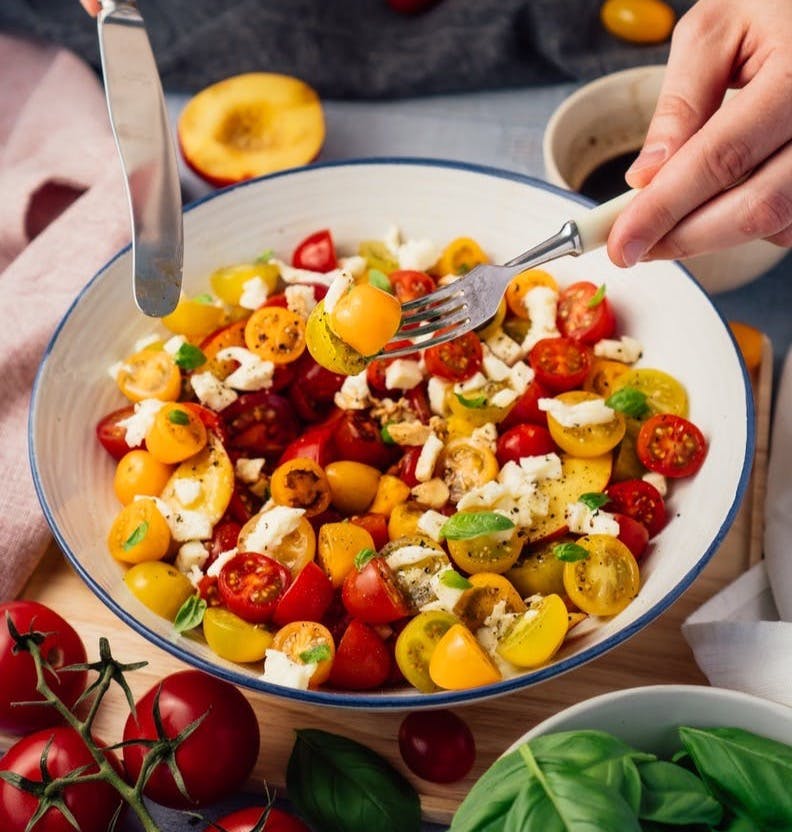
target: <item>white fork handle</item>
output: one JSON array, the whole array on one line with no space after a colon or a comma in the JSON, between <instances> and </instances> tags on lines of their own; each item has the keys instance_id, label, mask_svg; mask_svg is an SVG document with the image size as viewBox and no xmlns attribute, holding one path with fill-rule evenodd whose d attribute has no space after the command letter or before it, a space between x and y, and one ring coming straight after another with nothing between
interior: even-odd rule
<instances>
[{"instance_id":1,"label":"white fork handle","mask_svg":"<svg viewBox=\"0 0 792 832\"><path fill-rule=\"evenodd\" d=\"M581 254L605 244L611 229L617 218L624 209L638 193L638 189L632 189L592 209L588 209L572 219L576 226L581 243Z\"/></svg>"}]
</instances>

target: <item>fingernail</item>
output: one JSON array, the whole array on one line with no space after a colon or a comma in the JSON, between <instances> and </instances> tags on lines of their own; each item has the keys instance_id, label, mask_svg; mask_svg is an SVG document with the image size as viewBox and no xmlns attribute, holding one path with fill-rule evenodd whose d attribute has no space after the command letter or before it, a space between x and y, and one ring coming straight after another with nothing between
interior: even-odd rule
<instances>
[{"instance_id":1,"label":"fingernail","mask_svg":"<svg viewBox=\"0 0 792 832\"><path fill-rule=\"evenodd\" d=\"M648 250L648 246L643 240L629 240L623 247L622 253L625 266L630 267L636 264Z\"/></svg>"},{"instance_id":2,"label":"fingernail","mask_svg":"<svg viewBox=\"0 0 792 832\"><path fill-rule=\"evenodd\" d=\"M668 154L668 148L664 145L652 145L642 149L639 155L624 175L628 176L650 167L653 167L663 162L666 158Z\"/></svg>"}]
</instances>

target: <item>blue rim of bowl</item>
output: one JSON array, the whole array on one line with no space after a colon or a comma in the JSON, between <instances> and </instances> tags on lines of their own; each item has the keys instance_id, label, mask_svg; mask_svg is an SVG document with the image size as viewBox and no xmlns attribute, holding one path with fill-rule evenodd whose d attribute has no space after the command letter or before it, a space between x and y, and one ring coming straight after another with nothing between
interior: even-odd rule
<instances>
[{"instance_id":1,"label":"blue rim of bowl","mask_svg":"<svg viewBox=\"0 0 792 832\"><path fill-rule=\"evenodd\" d=\"M44 353L33 384L28 424L28 455L36 493L48 524L59 546L75 570L96 595L125 623L145 638L183 662L242 687L290 700L333 707L399 711L420 708L436 708L474 703L520 690L570 671L608 652L637 633L664 612L692 583L704 568L725 537L734 520L749 480L755 440L755 417L751 384L744 363L740 361L743 379L747 419L746 452L734 499L720 528L707 549L693 566L666 595L629 625L598 644L551 665L486 686L458 691L443 691L431 694L415 693L352 693L317 690L300 690L274 685L205 660L148 628L105 592L81 563L59 530L46 500L36 461L34 427L39 385L46 363L63 327L86 292L114 262L132 247L128 245L113 256L91 279L79 293L58 325ZM588 198L527 175L499 168L449 160L411 157L372 157L316 163L305 167L293 168L242 182L208 194L184 206L185 213L233 191L285 176L300 176L324 168L390 165L429 167L452 169L510 180L557 195L586 206L595 204ZM723 316L690 272L677 262L678 266L697 287L723 323L739 356L737 344Z\"/></svg>"}]
</instances>

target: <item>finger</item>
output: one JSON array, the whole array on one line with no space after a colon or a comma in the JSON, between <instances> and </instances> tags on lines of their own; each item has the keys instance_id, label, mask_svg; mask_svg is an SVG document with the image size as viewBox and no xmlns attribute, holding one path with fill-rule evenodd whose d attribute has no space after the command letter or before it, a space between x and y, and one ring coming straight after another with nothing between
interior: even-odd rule
<instances>
[{"instance_id":1,"label":"finger","mask_svg":"<svg viewBox=\"0 0 792 832\"><path fill-rule=\"evenodd\" d=\"M626 174L628 184L635 189L645 187L663 164L693 135L702 127L719 106L730 81L744 32L729 22L729 16L723 14L722 1L701 0L679 22L674 30L668 62L658 101L640 154Z\"/></svg>"},{"instance_id":2,"label":"finger","mask_svg":"<svg viewBox=\"0 0 792 832\"><path fill-rule=\"evenodd\" d=\"M96 16L100 10L100 4L99 0L79 0L87 12L93 16Z\"/></svg>"},{"instance_id":3,"label":"finger","mask_svg":"<svg viewBox=\"0 0 792 832\"><path fill-rule=\"evenodd\" d=\"M682 220L671 233L658 242L644 259L676 259L701 254L758 239L767 239L785 247L792 246L792 142L788 144L767 161L746 181L715 198Z\"/></svg>"},{"instance_id":4,"label":"finger","mask_svg":"<svg viewBox=\"0 0 792 832\"><path fill-rule=\"evenodd\" d=\"M787 116L788 95L784 81L787 72L781 63L767 64L751 83L721 107L710 119L663 167L616 221L609 237L608 252L615 264L629 266L635 263L688 214L707 201L736 183L777 150L792 136L792 127Z\"/></svg>"}]
</instances>

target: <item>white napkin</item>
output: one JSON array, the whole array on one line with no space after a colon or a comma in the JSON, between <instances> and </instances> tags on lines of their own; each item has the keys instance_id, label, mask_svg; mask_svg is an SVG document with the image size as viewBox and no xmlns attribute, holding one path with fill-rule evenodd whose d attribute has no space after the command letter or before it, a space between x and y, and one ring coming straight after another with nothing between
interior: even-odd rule
<instances>
[{"instance_id":1,"label":"white napkin","mask_svg":"<svg viewBox=\"0 0 792 832\"><path fill-rule=\"evenodd\" d=\"M792 538L792 350L786 357L777 394L769 457L765 515L764 559L691 614L683 624L682 631L693 651L697 663L713 685L740 690L792 706Z\"/></svg>"}]
</instances>

